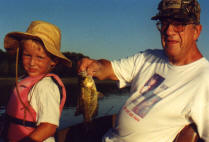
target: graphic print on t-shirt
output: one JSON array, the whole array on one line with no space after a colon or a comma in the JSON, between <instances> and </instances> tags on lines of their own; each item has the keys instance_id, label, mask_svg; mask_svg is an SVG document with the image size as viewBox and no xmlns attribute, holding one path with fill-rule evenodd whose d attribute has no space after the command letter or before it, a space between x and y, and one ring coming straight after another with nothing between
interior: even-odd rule
<instances>
[{"instance_id":1,"label":"graphic print on t-shirt","mask_svg":"<svg viewBox=\"0 0 209 142\"><path fill-rule=\"evenodd\" d=\"M164 80L165 79L161 76L157 74L154 74L145 84L141 89L139 93L141 94L140 96L133 100L131 104L127 106L127 109L132 110L133 113L141 117L142 118L146 117L145 116L150 110L154 105L162 99L161 97L157 95L157 93L162 91L166 89L166 87L165 86L161 87L159 87ZM157 88L159 89L156 89Z\"/></svg>"}]
</instances>

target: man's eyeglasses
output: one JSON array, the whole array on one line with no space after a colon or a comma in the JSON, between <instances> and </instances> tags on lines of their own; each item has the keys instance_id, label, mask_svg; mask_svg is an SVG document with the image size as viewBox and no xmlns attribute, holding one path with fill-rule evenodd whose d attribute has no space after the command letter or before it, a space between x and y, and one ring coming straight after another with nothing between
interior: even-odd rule
<instances>
[{"instance_id":1,"label":"man's eyeglasses","mask_svg":"<svg viewBox=\"0 0 209 142\"><path fill-rule=\"evenodd\" d=\"M179 33L184 31L185 30L185 26L188 24L178 23L180 22L175 22L161 21L163 22L158 22L156 23L157 29L161 32L166 32L167 28L168 30L169 25L172 25L174 31Z\"/></svg>"}]
</instances>

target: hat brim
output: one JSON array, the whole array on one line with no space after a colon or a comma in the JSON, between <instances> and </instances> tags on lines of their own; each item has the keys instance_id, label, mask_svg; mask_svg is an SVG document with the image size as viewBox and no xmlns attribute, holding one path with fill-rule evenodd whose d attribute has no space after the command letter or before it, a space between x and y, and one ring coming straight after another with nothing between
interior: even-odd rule
<instances>
[{"instance_id":1,"label":"hat brim","mask_svg":"<svg viewBox=\"0 0 209 142\"><path fill-rule=\"evenodd\" d=\"M4 48L11 54L15 54L17 50L17 48L21 49L20 42L21 40L26 39L32 39L39 40L43 43L45 48L49 53L53 55L59 59L65 64L69 67L73 66L72 65L72 64L71 60L64 56L60 51L55 48L52 47L55 45L51 45L50 42L48 42L42 38L38 36L25 32L12 32L10 33L9 33L5 36L4 41Z\"/></svg>"},{"instance_id":2,"label":"hat brim","mask_svg":"<svg viewBox=\"0 0 209 142\"><path fill-rule=\"evenodd\" d=\"M151 20L161 20L172 19L176 21L178 21L184 23L191 23L198 24L199 22L196 17L192 16L194 15L188 15L190 14L186 12L181 9L166 9L168 10L164 10L160 12L155 16L152 17Z\"/></svg>"},{"instance_id":3,"label":"hat brim","mask_svg":"<svg viewBox=\"0 0 209 142\"><path fill-rule=\"evenodd\" d=\"M174 15L157 15L151 18L151 20L162 20L171 19L181 22L186 22L186 23L192 20L188 19L190 18L186 18L181 15L176 15L172 14Z\"/></svg>"}]
</instances>

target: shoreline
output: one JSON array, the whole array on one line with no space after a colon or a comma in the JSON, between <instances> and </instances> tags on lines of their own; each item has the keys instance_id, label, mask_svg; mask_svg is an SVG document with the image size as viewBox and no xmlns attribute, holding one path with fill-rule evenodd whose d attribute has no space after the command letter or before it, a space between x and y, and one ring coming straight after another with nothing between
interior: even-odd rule
<instances>
[{"instance_id":1,"label":"shoreline","mask_svg":"<svg viewBox=\"0 0 209 142\"><path fill-rule=\"evenodd\" d=\"M67 96L65 106L68 107L73 107L75 106L77 102L77 98L79 91L79 85L78 78L76 77L64 77L66 78L61 78L66 88ZM116 81L108 80L102 80L94 79L96 84L97 90L105 95L112 94L121 94L125 92L127 92L130 90L127 88L120 89L117 87L117 83ZM0 88L1 92L0 101L0 106L5 106L7 103L10 95L15 85L15 77L0 77Z\"/></svg>"}]
</instances>

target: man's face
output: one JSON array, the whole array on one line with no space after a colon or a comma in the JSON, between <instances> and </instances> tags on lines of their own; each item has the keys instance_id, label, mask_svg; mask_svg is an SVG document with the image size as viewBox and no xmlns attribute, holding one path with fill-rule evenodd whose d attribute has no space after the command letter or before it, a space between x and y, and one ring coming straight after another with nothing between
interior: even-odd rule
<instances>
[{"instance_id":1,"label":"man's face","mask_svg":"<svg viewBox=\"0 0 209 142\"><path fill-rule=\"evenodd\" d=\"M199 31L197 36L197 30L196 26L198 26L199 25L189 24L186 25L175 21L167 20L161 22L161 37L162 45L166 54L171 62L171 63L175 64L175 62L188 60L192 55L193 53L194 48L196 48L196 40L197 40L199 36Z\"/></svg>"}]
</instances>

